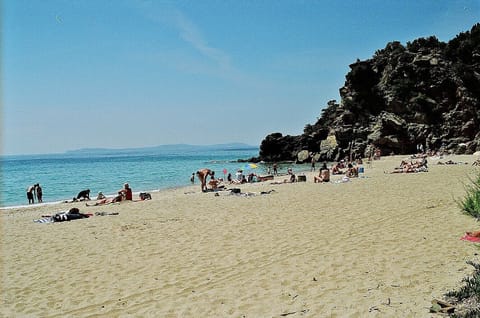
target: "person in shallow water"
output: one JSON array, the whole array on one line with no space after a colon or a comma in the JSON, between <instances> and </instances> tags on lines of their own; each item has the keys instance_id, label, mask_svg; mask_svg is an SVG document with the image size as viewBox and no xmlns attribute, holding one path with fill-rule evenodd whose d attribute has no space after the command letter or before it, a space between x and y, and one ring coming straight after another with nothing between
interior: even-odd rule
<instances>
[{"instance_id":1,"label":"person in shallow water","mask_svg":"<svg viewBox=\"0 0 480 318\"><path fill-rule=\"evenodd\" d=\"M28 203L30 204L34 204L35 185L31 185L33 186L28 187L26 192L27 194Z\"/></svg>"}]
</instances>

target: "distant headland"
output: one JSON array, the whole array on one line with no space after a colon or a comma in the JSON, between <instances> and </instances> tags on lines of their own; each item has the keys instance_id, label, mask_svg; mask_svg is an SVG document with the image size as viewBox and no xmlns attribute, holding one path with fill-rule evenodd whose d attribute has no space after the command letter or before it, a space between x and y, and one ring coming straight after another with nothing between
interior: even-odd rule
<instances>
[{"instance_id":1,"label":"distant headland","mask_svg":"<svg viewBox=\"0 0 480 318\"><path fill-rule=\"evenodd\" d=\"M222 144L202 145L180 144L171 144L148 147L124 148L119 149L111 148L85 148L73 150L66 151L65 154L100 154L123 153L144 152L142 153L149 152L153 153L170 152L174 151L177 152L189 152L203 150L201 151L210 150L214 151L223 150L241 150L258 149L258 146L249 145L244 143L226 143Z\"/></svg>"}]
</instances>

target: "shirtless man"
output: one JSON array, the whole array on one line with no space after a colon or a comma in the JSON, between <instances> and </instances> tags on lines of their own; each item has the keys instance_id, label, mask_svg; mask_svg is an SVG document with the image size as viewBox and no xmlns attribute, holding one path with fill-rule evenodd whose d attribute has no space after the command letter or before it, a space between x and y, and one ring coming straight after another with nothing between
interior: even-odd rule
<instances>
[{"instance_id":1,"label":"shirtless man","mask_svg":"<svg viewBox=\"0 0 480 318\"><path fill-rule=\"evenodd\" d=\"M27 197L29 204L34 204L34 197L36 188L35 185L33 185L27 188Z\"/></svg>"},{"instance_id":2,"label":"shirtless man","mask_svg":"<svg viewBox=\"0 0 480 318\"><path fill-rule=\"evenodd\" d=\"M207 168L206 168L199 170L196 172L197 176L201 183L201 188L202 192L206 192L207 190L207 178L210 174L210 176L214 176L214 171L211 170Z\"/></svg>"}]
</instances>

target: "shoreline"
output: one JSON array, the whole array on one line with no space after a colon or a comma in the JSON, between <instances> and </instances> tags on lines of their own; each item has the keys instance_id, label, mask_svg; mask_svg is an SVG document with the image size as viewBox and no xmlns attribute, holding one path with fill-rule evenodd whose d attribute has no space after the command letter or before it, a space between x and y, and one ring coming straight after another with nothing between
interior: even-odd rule
<instances>
[{"instance_id":1,"label":"shoreline","mask_svg":"<svg viewBox=\"0 0 480 318\"><path fill-rule=\"evenodd\" d=\"M50 201L46 201L41 203L27 204L7 206L0 206L0 212L3 211L15 209L25 209L45 206L48 205L54 205L68 203L75 203L73 202L64 202L72 199L62 199L64 200ZM142 190L133 192L134 197L138 197L139 193L144 192L151 193L155 193L165 191L178 189L187 188L194 186L200 187L200 185L197 177L194 185L190 184L171 186L167 186L164 188L155 189L151 190ZM304 170L299 168L296 173L305 173L310 171L308 169ZM115 194L104 194L107 198L111 198L115 196ZM278 175L279 176L287 176L286 172ZM93 198L89 201L85 201L88 202L97 201ZM310 167L306 164L302 164L306 167ZM84 202L83 200L78 202Z\"/></svg>"},{"instance_id":2,"label":"shoreline","mask_svg":"<svg viewBox=\"0 0 480 318\"><path fill-rule=\"evenodd\" d=\"M77 221L43 224L31 222L43 214L53 214L52 206L14 209L0 214L2 230L2 267L3 277L0 316L105 316L222 317L229 316L280 317L286 315L312 317L325 316L428 317L432 299L442 299L443 294L460 286L462 278L470 274L473 269L464 262L473 259L478 250L476 244L460 240L464 232L479 229L478 222L460 211L455 200L464 198L469 176L478 176L479 168L471 166L474 156L449 156L445 158L470 164L438 165L431 159L429 172L402 174L385 174L406 156L384 157L365 168L365 177L337 183L342 176L332 176L332 181L324 184L313 183L313 172L305 172L308 181L275 185L268 181L233 186L241 189L241 195L231 195L228 191L201 193L199 184L152 193L152 200L120 203L86 208L85 202L71 203L68 207L79 207L82 213L92 213L92 217Z\"/></svg>"},{"instance_id":3,"label":"shoreline","mask_svg":"<svg viewBox=\"0 0 480 318\"><path fill-rule=\"evenodd\" d=\"M0 211L4 210L21 209L25 209L36 208L46 206L65 204L73 203L77 203L96 202L95 198L90 200L85 200L74 202L65 202L69 200L51 201L39 203L21 205L11 206L0 207ZM162 189L158 189L146 191L136 191L132 193L134 197L139 195L140 193L145 192L150 193L154 193L171 190L183 188L187 188L191 185L185 186L179 186L169 187ZM116 195L112 194L104 194L106 198L112 198Z\"/></svg>"},{"instance_id":4,"label":"shoreline","mask_svg":"<svg viewBox=\"0 0 480 318\"><path fill-rule=\"evenodd\" d=\"M188 186L191 173L200 166L211 165L216 170L225 168L230 170L245 164L238 162L240 158L247 158L256 153L253 149L220 149L211 151L202 147L197 150L192 149L184 151L176 146L167 151L151 153L139 150L127 155L106 155L85 157L80 155L68 156L61 154L47 154L39 158L27 155L4 160L4 191L0 198L0 208L7 208L28 205L28 201L24 191L30 183L40 183L43 189L43 202L58 202L70 200L82 190L87 189L92 190L92 197L96 197L98 191L112 195L116 194L126 181L132 185L134 191L146 192L180 186ZM28 169L35 169L39 173L30 173ZM23 170L17 167L24 166Z\"/></svg>"}]
</instances>

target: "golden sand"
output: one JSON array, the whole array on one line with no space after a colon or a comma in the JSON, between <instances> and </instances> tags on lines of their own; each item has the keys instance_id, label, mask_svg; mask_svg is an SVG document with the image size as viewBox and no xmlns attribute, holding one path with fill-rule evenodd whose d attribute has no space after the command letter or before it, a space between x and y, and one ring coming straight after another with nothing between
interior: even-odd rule
<instances>
[{"instance_id":1,"label":"golden sand","mask_svg":"<svg viewBox=\"0 0 480 318\"><path fill-rule=\"evenodd\" d=\"M431 317L429 310L432 300L460 286L462 278L473 271L466 260L475 260L476 244L460 240L465 231L480 229L474 218L463 215L456 202L465 196L465 186L479 171L471 165L473 156L454 156L446 158L470 164L440 165L430 158L430 171L426 173L402 174L384 174L400 163L402 156L383 158L366 167L364 177L345 183L336 183L342 176L334 176L329 184L314 184L311 172L307 176L307 182L275 185L265 182L240 186L242 193L251 192L252 196L200 193L200 185L154 193L152 201L132 202L87 208L84 203L49 205L1 211L1 317L273 317ZM77 221L38 225L31 220L78 206L83 213L116 212L120 215L97 216ZM270 194L259 194L274 189Z\"/></svg>"}]
</instances>

